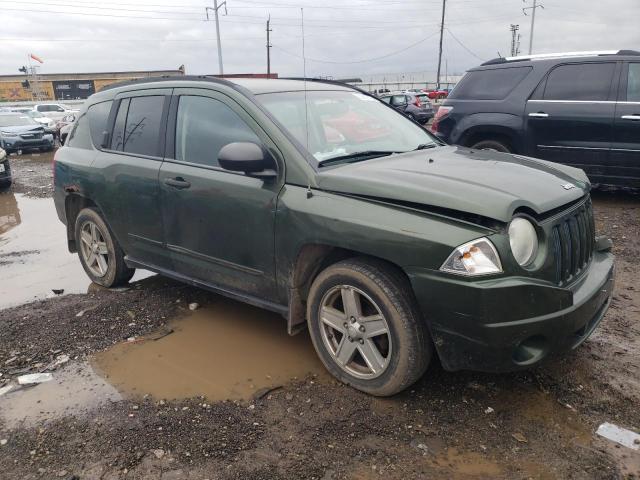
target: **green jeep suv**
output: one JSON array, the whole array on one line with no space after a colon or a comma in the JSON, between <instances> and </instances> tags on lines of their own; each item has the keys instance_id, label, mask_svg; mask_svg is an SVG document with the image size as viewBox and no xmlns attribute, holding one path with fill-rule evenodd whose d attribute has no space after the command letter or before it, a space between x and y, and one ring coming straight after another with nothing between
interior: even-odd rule
<instances>
[{"instance_id":1,"label":"green jeep suv","mask_svg":"<svg viewBox=\"0 0 640 480\"><path fill-rule=\"evenodd\" d=\"M392 395L412 384L424 373L435 354L447 370L505 371L528 367L579 345L593 332L610 303L614 269L609 240L595 237L588 179L581 170L521 156L444 145L420 126L369 94L337 83L319 81L238 79L233 82L203 77L181 77L139 81L113 86L89 97L55 163L55 202L59 218L66 224L69 250L78 253L85 271L94 282L109 287L129 281L135 268L143 268L283 314L291 335L307 326L318 354L327 369L340 380L373 395Z\"/></svg>"}]
</instances>

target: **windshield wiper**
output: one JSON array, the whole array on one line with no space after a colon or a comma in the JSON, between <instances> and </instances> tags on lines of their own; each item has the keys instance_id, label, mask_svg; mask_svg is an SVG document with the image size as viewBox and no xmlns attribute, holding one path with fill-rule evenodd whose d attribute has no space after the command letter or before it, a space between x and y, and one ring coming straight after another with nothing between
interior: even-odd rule
<instances>
[{"instance_id":1,"label":"windshield wiper","mask_svg":"<svg viewBox=\"0 0 640 480\"><path fill-rule=\"evenodd\" d=\"M439 146L438 144L434 143L430 143L428 144L422 144L418 145L418 147L414 149L414 151L428 149L435 148Z\"/></svg>"},{"instance_id":2,"label":"windshield wiper","mask_svg":"<svg viewBox=\"0 0 640 480\"><path fill-rule=\"evenodd\" d=\"M342 162L352 162L365 160L404 152L391 151L373 150L369 150L367 151L362 151L338 156L319 161L319 165L324 165Z\"/></svg>"}]
</instances>

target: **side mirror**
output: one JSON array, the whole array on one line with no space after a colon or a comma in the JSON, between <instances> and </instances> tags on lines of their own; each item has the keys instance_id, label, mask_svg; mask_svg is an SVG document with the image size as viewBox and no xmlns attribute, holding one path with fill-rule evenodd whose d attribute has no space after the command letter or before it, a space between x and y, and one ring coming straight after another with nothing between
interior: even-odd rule
<instances>
[{"instance_id":1,"label":"side mirror","mask_svg":"<svg viewBox=\"0 0 640 480\"><path fill-rule=\"evenodd\" d=\"M276 176L275 163L271 155L267 152L259 145L249 142L235 142L226 145L220 149L218 156L219 165L226 170L242 172L249 176L260 178L271 178Z\"/></svg>"}]
</instances>

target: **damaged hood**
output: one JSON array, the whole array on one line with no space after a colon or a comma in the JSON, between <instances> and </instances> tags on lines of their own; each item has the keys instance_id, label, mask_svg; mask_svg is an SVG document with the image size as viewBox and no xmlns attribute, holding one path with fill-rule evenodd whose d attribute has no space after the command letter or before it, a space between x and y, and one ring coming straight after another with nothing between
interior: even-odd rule
<instances>
[{"instance_id":1,"label":"damaged hood","mask_svg":"<svg viewBox=\"0 0 640 480\"><path fill-rule=\"evenodd\" d=\"M579 199L589 191L590 183L582 170L532 158L484 150L471 150L466 148L448 146L394 155L350 164L320 168L317 178L319 188L340 193L365 196L387 201L404 202L454 210L506 222L510 221L516 209L524 207L541 214Z\"/></svg>"}]
</instances>

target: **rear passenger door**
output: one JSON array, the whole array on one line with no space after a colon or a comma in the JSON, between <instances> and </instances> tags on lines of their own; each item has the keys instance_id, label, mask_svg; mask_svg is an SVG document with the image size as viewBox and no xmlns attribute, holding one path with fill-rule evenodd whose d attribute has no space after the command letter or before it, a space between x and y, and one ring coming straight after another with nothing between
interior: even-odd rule
<instances>
[{"instance_id":1,"label":"rear passenger door","mask_svg":"<svg viewBox=\"0 0 640 480\"><path fill-rule=\"evenodd\" d=\"M624 64L621 77L618 101L616 105L613 139L609 176L609 183L616 184L621 184L633 187L640 188L640 62L630 62Z\"/></svg>"},{"instance_id":2,"label":"rear passenger door","mask_svg":"<svg viewBox=\"0 0 640 480\"><path fill-rule=\"evenodd\" d=\"M584 169L589 176L595 180L606 173L606 167L611 147L615 106L614 98L615 94L614 80L617 62L563 64L555 66L535 91L533 97L528 100L525 113L527 153L535 157L570 165Z\"/></svg>"},{"instance_id":3,"label":"rear passenger door","mask_svg":"<svg viewBox=\"0 0 640 480\"><path fill-rule=\"evenodd\" d=\"M103 177L95 182L99 187L96 197L106 217L128 258L147 265L163 268L171 268L171 260L163 245L163 234L158 176L163 157L167 115L172 89L152 89L125 93L117 96L110 116L111 134L95 161L96 172Z\"/></svg>"},{"instance_id":4,"label":"rear passenger door","mask_svg":"<svg viewBox=\"0 0 640 480\"><path fill-rule=\"evenodd\" d=\"M172 256L176 272L214 287L237 292L266 300L275 299L274 228L277 197L284 180L283 164L279 165L278 179L261 179L222 169L218 163L218 153L223 146L233 142L252 142L263 146L277 157L276 147L247 112L228 96L210 89L183 88L175 90L170 112L166 156L160 171L161 201L167 246Z\"/></svg>"}]
</instances>

